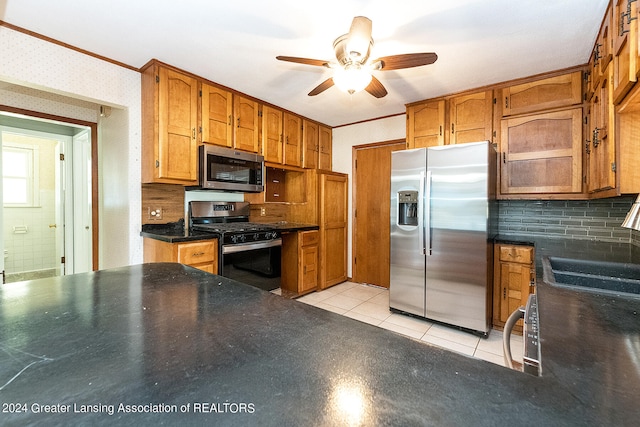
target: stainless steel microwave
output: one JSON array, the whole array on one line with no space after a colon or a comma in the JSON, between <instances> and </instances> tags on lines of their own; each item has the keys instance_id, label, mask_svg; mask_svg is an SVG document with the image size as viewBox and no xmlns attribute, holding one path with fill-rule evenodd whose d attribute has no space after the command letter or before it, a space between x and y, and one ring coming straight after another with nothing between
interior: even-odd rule
<instances>
[{"instance_id":1,"label":"stainless steel microwave","mask_svg":"<svg viewBox=\"0 0 640 427\"><path fill-rule=\"evenodd\" d=\"M263 184L264 174L264 159L261 155L203 143L199 150L199 168L200 188L224 191L249 192L262 192L264 188Z\"/></svg>"}]
</instances>

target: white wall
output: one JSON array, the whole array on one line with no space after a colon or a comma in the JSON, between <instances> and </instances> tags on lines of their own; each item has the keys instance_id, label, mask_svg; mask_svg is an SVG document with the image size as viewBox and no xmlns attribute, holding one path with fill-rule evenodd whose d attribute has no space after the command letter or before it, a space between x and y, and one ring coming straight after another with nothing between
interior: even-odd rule
<instances>
[{"instance_id":1,"label":"white wall","mask_svg":"<svg viewBox=\"0 0 640 427\"><path fill-rule=\"evenodd\" d=\"M401 115L353 125L338 128L334 129L332 137L333 144L332 159L334 171L345 173L349 175L349 196L348 251L348 276L351 277L352 273L352 221L353 217L352 212L353 203L352 194L352 163L353 147L355 146L379 142L402 139L406 139L406 115L402 114Z\"/></svg>"},{"instance_id":2,"label":"white wall","mask_svg":"<svg viewBox=\"0 0 640 427\"><path fill-rule=\"evenodd\" d=\"M0 26L0 104L50 114L98 123L100 162L100 197L99 204L100 226L100 268L109 268L142 262L142 240L139 234L141 227L140 161L141 139L141 77L139 73L49 42ZM105 105L113 108L111 116L107 118L99 118L98 105ZM3 85L4 81L18 86Z\"/></svg>"}]
</instances>

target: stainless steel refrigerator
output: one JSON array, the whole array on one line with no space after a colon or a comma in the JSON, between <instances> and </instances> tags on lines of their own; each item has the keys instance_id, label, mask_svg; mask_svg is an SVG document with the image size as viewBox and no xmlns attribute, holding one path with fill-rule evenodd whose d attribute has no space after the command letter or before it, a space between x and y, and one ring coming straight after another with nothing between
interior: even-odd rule
<instances>
[{"instance_id":1,"label":"stainless steel refrigerator","mask_svg":"<svg viewBox=\"0 0 640 427\"><path fill-rule=\"evenodd\" d=\"M390 307L392 311L407 313L459 327L483 335L488 334L491 323L491 297L493 270L493 243L497 222L495 190L496 153L491 142L483 142L398 151L392 152L391 182L390 243Z\"/></svg>"}]
</instances>

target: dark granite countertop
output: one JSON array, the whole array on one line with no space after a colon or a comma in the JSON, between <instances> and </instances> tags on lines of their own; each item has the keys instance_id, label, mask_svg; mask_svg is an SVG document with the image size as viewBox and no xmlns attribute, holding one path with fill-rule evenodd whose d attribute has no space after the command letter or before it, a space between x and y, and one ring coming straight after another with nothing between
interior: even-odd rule
<instances>
[{"instance_id":1,"label":"dark granite countertop","mask_svg":"<svg viewBox=\"0 0 640 427\"><path fill-rule=\"evenodd\" d=\"M637 422L638 368L625 372L631 377L613 389L602 376L619 368L612 362L606 369L577 354L563 364L543 360L544 377L535 377L452 352L312 306L178 264L147 264L0 286L0 399L7 410L1 415L3 425L177 425L233 425L290 426L323 425L464 425L485 426L508 425L632 425ZM579 323L580 313L567 313L578 318L560 333L541 320L541 326L557 336L545 338L542 348L565 344L565 338ZM541 301L556 295L543 291ZM632 351L617 357L631 359ZM120 412L135 409L142 412Z\"/></svg>"},{"instance_id":2,"label":"dark granite countertop","mask_svg":"<svg viewBox=\"0 0 640 427\"><path fill-rule=\"evenodd\" d=\"M184 219L173 223L161 224L147 224L143 225L140 235L143 237L159 240L171 243L176 243L219 238L220 236L216 233L200 231L189 231L184 228ZM287 222L278 222L274 223L266 223L282 233L289 232L316 230L320 227L315 224L310 224Z\"/></svg>"}]
</instances>

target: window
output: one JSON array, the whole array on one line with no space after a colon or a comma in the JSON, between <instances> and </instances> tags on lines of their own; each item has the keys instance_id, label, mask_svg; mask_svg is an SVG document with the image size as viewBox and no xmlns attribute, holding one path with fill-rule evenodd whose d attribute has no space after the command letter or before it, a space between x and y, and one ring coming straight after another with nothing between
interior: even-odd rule
<instances>
[{"instance_id":1,"label":"window","mask_svg":"<svg viewBox=\"0 0 640 427\"><path fill-rule=\"evenodd\" d=\"M5 206L23 207L34 206L38 205L38 196L36 174L38 169L37 160L37 146L4 144L2 148L3 193L3 202Z\"/></svg>"}]
</instances>

